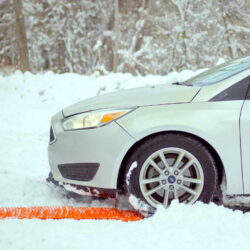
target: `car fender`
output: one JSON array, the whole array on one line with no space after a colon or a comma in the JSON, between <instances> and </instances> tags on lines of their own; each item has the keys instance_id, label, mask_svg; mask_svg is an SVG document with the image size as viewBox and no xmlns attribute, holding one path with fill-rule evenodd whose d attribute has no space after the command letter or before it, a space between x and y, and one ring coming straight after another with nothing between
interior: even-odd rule
<instances>
[{"instance_id":1,"label":"car fender","mask_svg":"<svg viewBox=\"0 0 250 250\"><path fill-rule=\"evenodd\" d=\"M181 132L196 136L207 142L218 153L224 167L227 181L227 194L242 194L243 190L240 147L239 124L239 119L240 111L243 101L234 101L232 102L213 102L191 103L187 103L171 105L162 105L142 107L136 110L130 114L120 119L116 122L128 132L137 142L147 137L156 133L176 131L174 132ZM117 164L119 170L119 168L123 159L122 157Z\"/></svg>"}]
</instances>

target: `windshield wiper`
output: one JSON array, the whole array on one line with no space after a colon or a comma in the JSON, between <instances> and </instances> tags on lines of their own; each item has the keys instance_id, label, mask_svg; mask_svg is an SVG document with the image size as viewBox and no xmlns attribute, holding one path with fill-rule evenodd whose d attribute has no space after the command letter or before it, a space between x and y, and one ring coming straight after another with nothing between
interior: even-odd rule
<instances>
[{"instance_id":1,"label":"windshield wiper","mask_svg":"<svg viewBox=\"0 0 250 250\"><path fill-rule=\"evenodd\" d=\"M175 82L171 84L174 85L183 85L188 86L192 86L194 85L190 82Z\"/></svg>"}]
</instances>

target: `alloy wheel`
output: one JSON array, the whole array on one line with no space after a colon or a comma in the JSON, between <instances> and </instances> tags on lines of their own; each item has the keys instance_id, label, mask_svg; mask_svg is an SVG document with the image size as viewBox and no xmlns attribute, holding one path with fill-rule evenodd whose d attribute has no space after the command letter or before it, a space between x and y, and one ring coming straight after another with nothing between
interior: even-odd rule
<instances>
[{"instance_id":1,"label":"alloy wheel","mask_svg":"<svg viewBox=\"0 0 250 250\"><path fill-rule=\"evenodd\" d=\"M183 149L175 147L164 148L157 151L150 155L145 161L141 169L139 180L139 182L142 194L149 204L155 207L159 204L163 204L164 207L168 207L174 199L176 199L183 203L192 204L197 201L203 189L204 183L204 174L201 165L195 156L189 152Z\"/></svg>"}]
</instances>

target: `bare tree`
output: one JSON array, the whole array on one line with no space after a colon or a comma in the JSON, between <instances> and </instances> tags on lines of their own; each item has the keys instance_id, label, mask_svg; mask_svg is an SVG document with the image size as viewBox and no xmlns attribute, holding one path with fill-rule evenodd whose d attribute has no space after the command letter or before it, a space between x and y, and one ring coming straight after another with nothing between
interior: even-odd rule
<instances>
[{"instance_id":1,"label":"bare tree","mask_svg":"<svg viewBox=\"0 0 250 250\"><path fill-rule=\"evenodd\" d=\"M115 38L113 48L114 53L113 62L113 71L116 72L117 72L117 68L119 61L118 63L119 57L119 50L118 52L120 45L120 35L121 37L120 30L120 19L119 4L119 0L115 0L115 11L114 26Z\"/></svg>"},{"instance_id":2,"label":"bare tree","mask_svg":"<svg viewBox=\"0 0 250 250\"><path fill-rule=\"evenodd\" d=\"M18 48L20 60L19 63L20 69L23 71L27 71L30 69L29 64L29 60L27 42L25 28L24 18L22 10L22 0L14 0L13 4L14 4L15 17L16 21L16 33Z\"/></svg>"}]
</instances>

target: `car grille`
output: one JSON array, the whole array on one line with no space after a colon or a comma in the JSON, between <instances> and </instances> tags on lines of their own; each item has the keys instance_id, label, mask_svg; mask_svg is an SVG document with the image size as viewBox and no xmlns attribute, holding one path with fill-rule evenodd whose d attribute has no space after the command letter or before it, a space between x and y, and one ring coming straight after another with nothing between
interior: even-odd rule
<instances>
[{"instance_id":1,"label":"car grille","mask_svg":"<svg viewBox=\"0 0 250 250\"><path fill-rule=\"evenodd\" d=\"M93 179L99 167L99 163L73 163L71 164L62 164L58 165L58 168L62 176L67 179L82 181L89 181Z\"/></svg>"},{"instance_id":2,"label":"car grille","mask_svg":"<svg viewBox=\"0 0 250 250\"><path fill-rule=\"evenodd\" d=\"M56 139L54 131L51 125L50 130L50 144L54 142Z\"/></svg>"}]
</instances>

